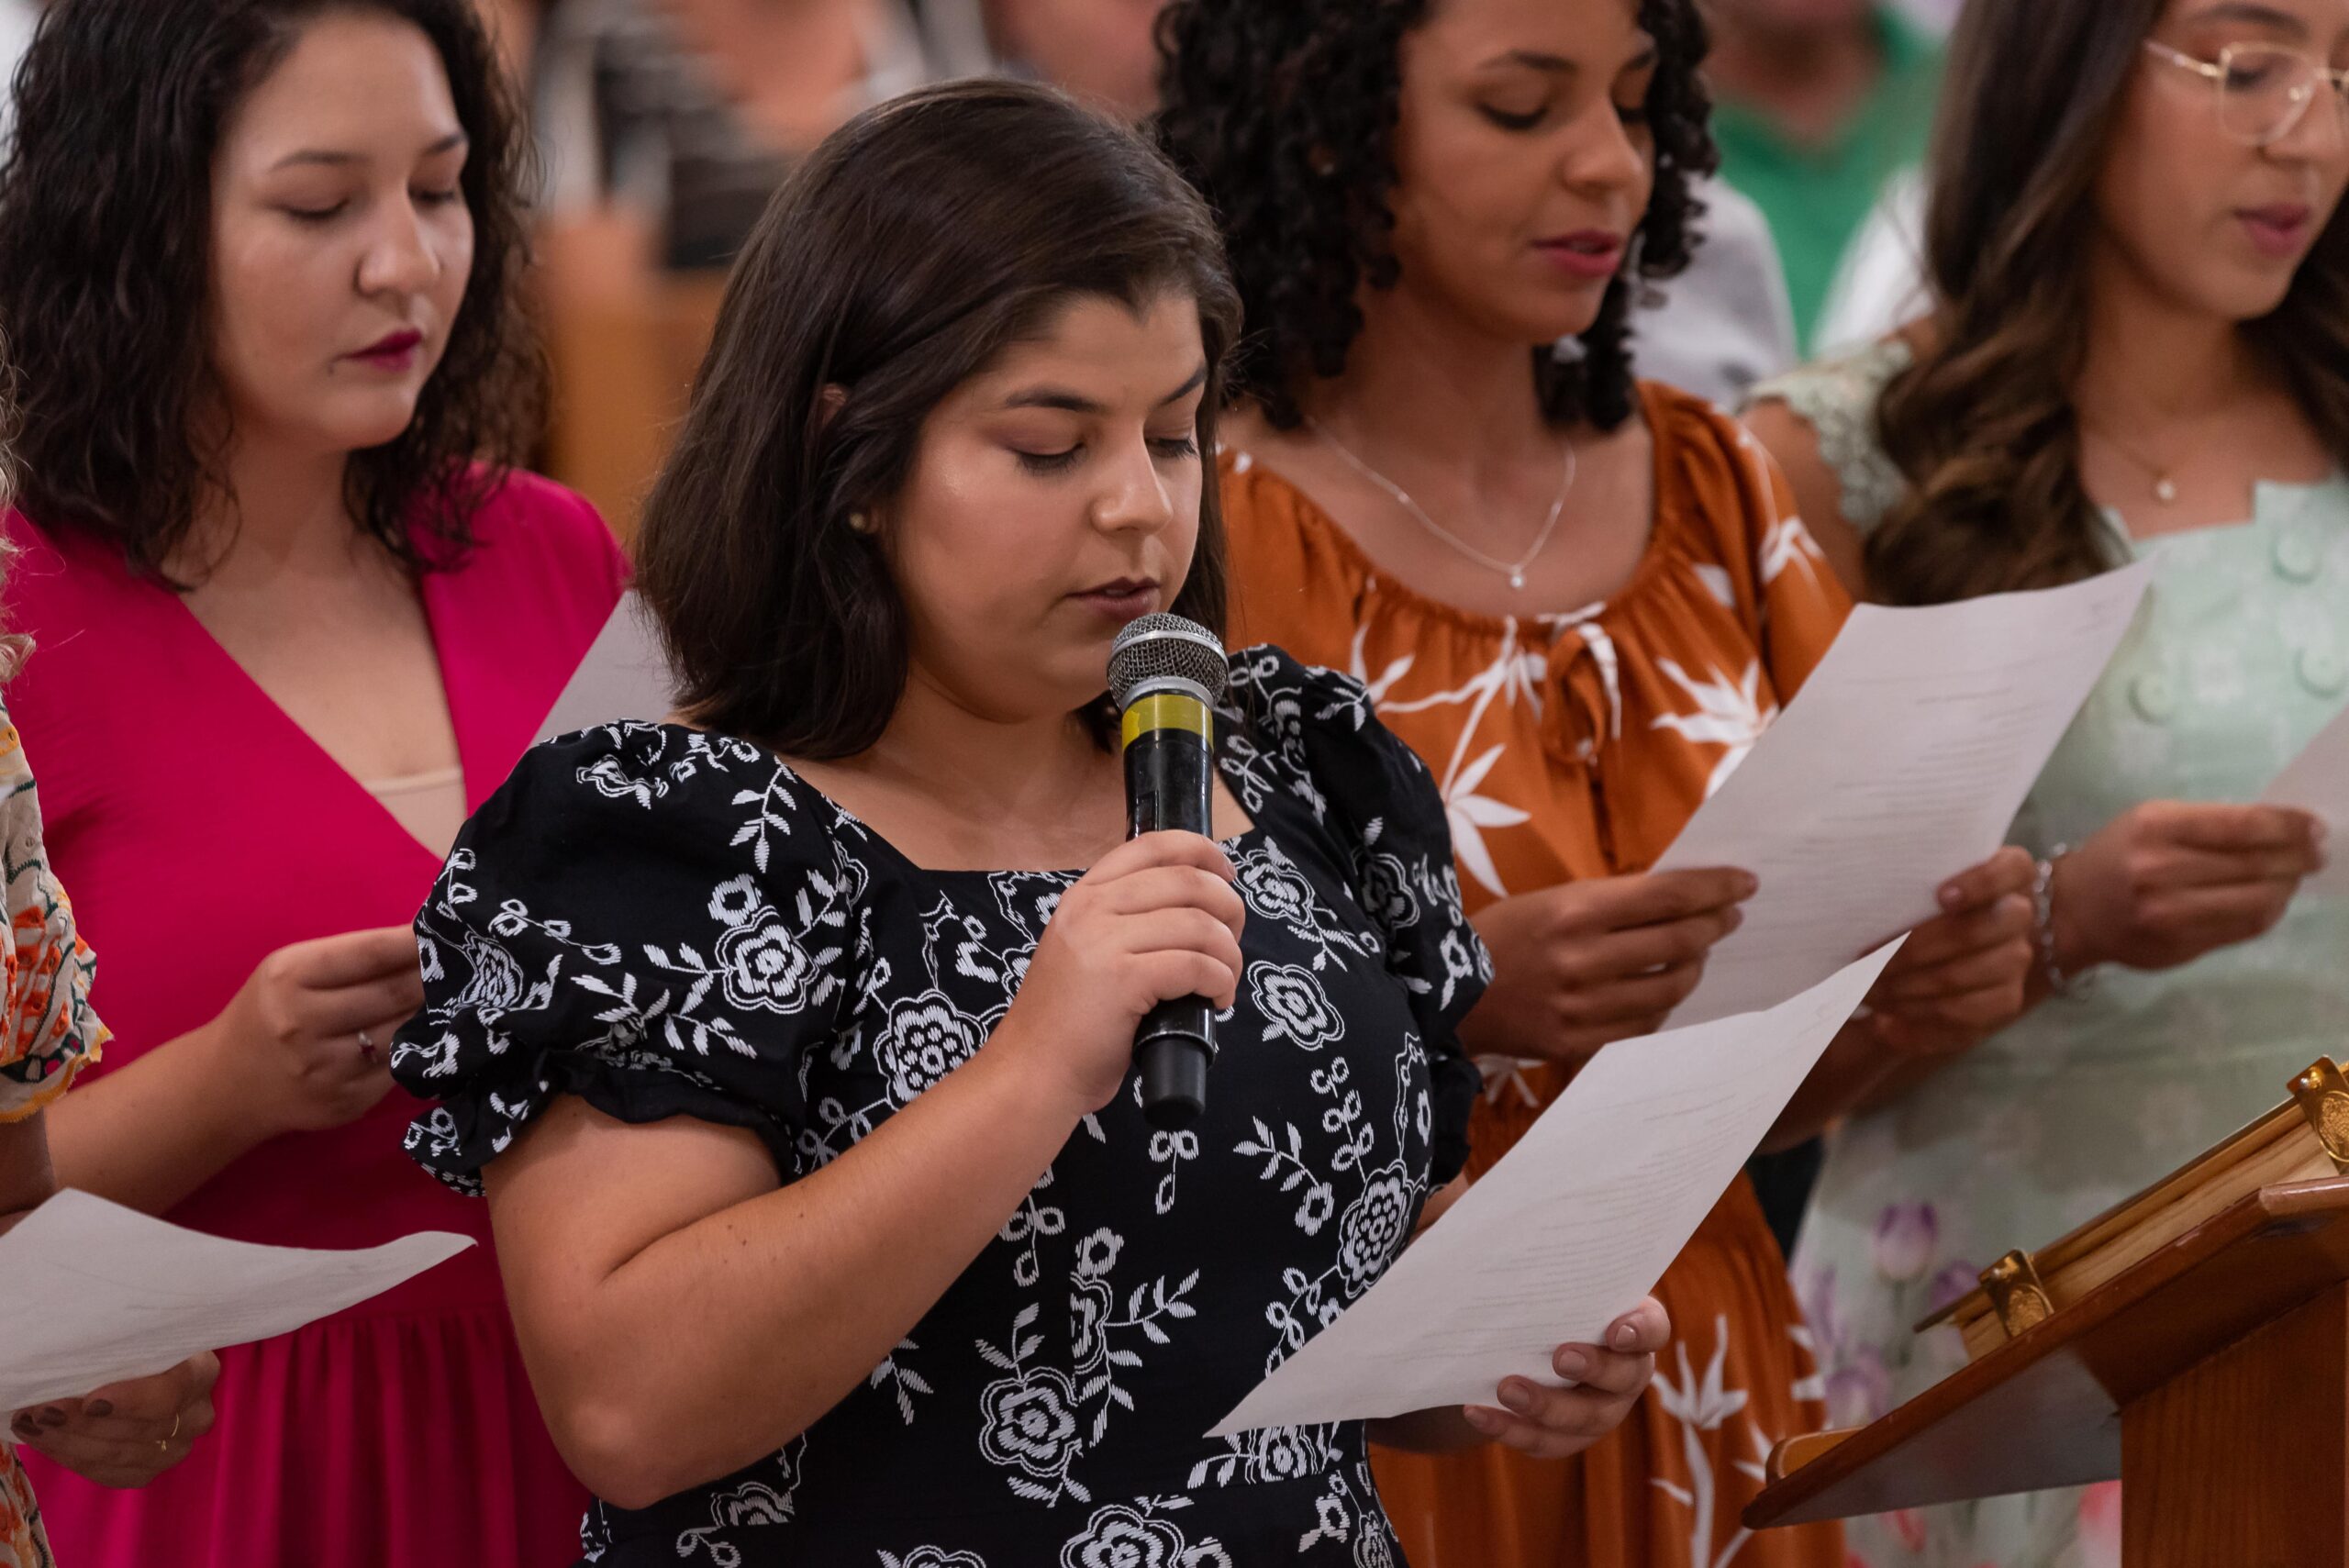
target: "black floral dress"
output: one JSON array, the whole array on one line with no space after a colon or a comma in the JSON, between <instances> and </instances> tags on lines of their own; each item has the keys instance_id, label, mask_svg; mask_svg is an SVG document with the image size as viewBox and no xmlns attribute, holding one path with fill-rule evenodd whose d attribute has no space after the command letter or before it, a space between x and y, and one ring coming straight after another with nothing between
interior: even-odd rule
<instances>
[{"instance_id":1,"label":"black floral dress","mask_svg":"<svg viewBox=\"0 0 2349 1568\"><path fill-rule=\"evenodd\" d=\"M1420 762L1382 728L1358 684L1256 649L1235 656L1218 760L1256 827L1230 845L1249 913L1240 999L1222 1019L1207 1116L1191 1132L1152 1130L1131 1090L1085 1122L984 1252L859 1389L781 1451L727 1479L640 1512L598 1506L585 1525L586 1562L607 1564L866 1564L886 1568L1214 1568L1294 1562L1384 1568L1401 1559L1373 1488L1360 1424L1269 1430L1214 1442L1200 1435L1393 1262L1432 1185L1460 1169L1475 1079L1453 1036L1490 968L1461 910L1442 806ZM540 746L466 828L419 923L429 1003L394 1051L401 1083L441 1103L415 1121L407 1147L425 1167L466 1192L533 1116L565 1093L631 1123L686 1115L755 1131L789 1182L838 1157L981 1048L1014 997L1037 941L1074 874L921 870L756 745L674 727L622 723Z\"/></svg>"}]
</instances>

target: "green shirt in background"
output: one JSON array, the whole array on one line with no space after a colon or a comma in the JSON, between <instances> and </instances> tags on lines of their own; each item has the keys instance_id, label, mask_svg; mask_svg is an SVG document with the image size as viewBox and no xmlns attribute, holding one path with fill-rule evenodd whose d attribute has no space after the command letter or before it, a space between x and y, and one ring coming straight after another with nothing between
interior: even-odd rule
<instances>
[{"instance_id":1,"label":"green shirt in background","mask_svg":"<svg viewBox=\"0 0 2349 1568\"><path fill-rule=\"evenodd\" d=\"M1712 127L1722 155L1721 178L1762 207L1780 251L1794 306L1798 341L1806 353L1845 250L1892 176L1922 161L1930 136L1943 66L1940 46L1914 23L1887 6L1876 15L1886 63L1883 74L1850 120L1832 139L1822 145L1797 145L1764 117L1735 103L1717 106Z\"/></svg>"}]
</instances>

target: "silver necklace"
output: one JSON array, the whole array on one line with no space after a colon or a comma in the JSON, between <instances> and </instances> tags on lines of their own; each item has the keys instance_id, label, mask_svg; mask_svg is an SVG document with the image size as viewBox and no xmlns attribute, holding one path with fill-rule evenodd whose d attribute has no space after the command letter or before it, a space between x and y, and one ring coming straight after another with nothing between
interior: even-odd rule
<instances>
[{"instance_id":1,"label":"silver necklace","mask_svg":"<svg viewBox=\"0 0 2349 1568\"><path fill-rule=\"evenodd\" d=\"M1484 552L1444 528L1399 486L1364 462L1316 420L1306 417L1307 428L1330 447L1355 473L1391 497L1397 505L1417 519L1433 537L1481 566L1508 577L1512 589L1523 590L1528 568L1538 559L1558 528L1565 503L1578 475L1578 452L1570 436L1564 439L1564 470L1562 486L1528 552L1513 563Z\"/></svg>"}]
</instances>

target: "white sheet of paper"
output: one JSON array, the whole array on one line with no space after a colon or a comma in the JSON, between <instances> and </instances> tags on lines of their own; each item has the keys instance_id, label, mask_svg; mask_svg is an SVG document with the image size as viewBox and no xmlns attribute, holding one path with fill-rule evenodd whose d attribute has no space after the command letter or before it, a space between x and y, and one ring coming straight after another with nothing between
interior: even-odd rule
<instances>
[{"instance_id":1,"label":"white sheet of paper","mask_svg":"<svg viewBox=\"0 0 2349 1568\"><path fill-rule=\"evenodd\" d=\"M1562 1342L1590 1343L1652 1289L1723 1193L1900 945L1896 941L1776 1008L1610 1045L1598 1054L1510 1151L1359 1300L1269 1375L1209 1435L1219 1438L1255 1428L1379 1418L1464 1403L1494 1404L1498 1382L1512 1374L1555 1386L1549 1359Z\"/></svg>"},{"instance_id":2,"label":"white sheet of paper","mask_svg":"<svg viewBox=\"0 0 2349 1568\"><path fill-rule=\"evenodd\" d=\"M2328 844L2328 864L2302 884L2302 893L2328 895L2349 895L2349 710L2344 710L2281 773L2262 796L2262 803L2307 809L2325 823L2332 835Z\"/></svg>"},{"instance_id":3,"label":"white sheet of paper","mask_svg":"<svg viewBox=\"0 0 2349 1568\"><path fill-rule=\"evenodd\" d=\"M0 1240L0 1414L48 1401L81 1397L117 1381L160 1373L199 1351L276 1337L377 1296L470 1248L471 1239L448 1233L420 1233L364 1251L303 1251L221 1240L179 1228L83 1192L69 1190L55 1195Z\"/></svg>"},{"instance_id":4,"label":"white sheet of paper","mask_svg":"<svg viewBox=\"0 0 2349 1568\"><path fill-rule=\"evenodd\" d=\"M1699 985L1670 1019L1682 1026L1768 1006L1834 973L1859 953L1935 916L1939 885L1997 851L2036 777L2120 646L2151 580L2151 563L2143 562L2068 586L1913 609L1860 606L1803 688L1655 865L1658 870L1736 866L1760 879L1742 929L1713 949Z\"/></svg>"},{"instance_id":5,"label":"white sheet of paper","mask_svg":"<svg viewBox=\"0 0 2349 1568\"><path fill-rule=\"evenodd\" d=\"M674 708L675 682L655 628L638 594L626 593L541 725L536 740L542 742L571 732L621 719L658 722Z\"/></svg>"}]
</instances>

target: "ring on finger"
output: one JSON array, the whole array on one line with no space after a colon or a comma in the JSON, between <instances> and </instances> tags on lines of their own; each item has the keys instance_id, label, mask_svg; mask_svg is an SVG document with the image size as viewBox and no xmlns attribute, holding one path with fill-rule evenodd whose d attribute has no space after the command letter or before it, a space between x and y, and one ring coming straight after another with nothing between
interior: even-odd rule
<instances>
[{"instance_id":1,"label":"ring on finger","mask_svg":"<svg viewBox=\"0 0 2349 1568\"><path fill-rule=\"evenodd\" d=\"M169 1454L171 1442L176 1439L180 1432L183 1417L179 1414L175 1413L173 1428L166 1439L158 1440L159 1452Z\"/></svg>"},{"instance_id":2,"label":"ring on finger","mask_svg":"<svg viewBox=\"0 0 2349 1568\"><path fill-rule=\"evenodd\" d=\"M372 1067L377 1061L377 1045L369 1030L363 1029L357 1031L356 1036L362 1057Z\"/></svg>"}]
</instances>

